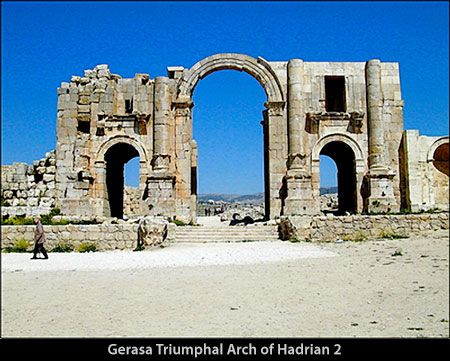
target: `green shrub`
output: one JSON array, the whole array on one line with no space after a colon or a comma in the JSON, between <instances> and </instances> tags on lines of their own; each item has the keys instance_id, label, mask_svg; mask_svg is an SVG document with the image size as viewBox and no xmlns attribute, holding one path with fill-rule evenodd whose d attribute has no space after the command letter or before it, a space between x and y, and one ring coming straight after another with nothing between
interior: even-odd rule
<instances>
[{"instance_id":1,"label":"green shrub","mask_svg":"<svg viewBox=\"0 0 450 361\"><path fill-rule=\"evenodd\" d=\"M8 207L12 205L2 197L0 199L0 205L3 207Z\"/></svg>"},{"instance_id":2,"label":"green shrub","mask_svg":"<svg viewBox=\"0 0 450 361\"><path fill-rule=\"evenodd\" d=\"M1 225L34 225L34 220L31 218L26 218L22 216L17 216L6 219L2 219Z\"/></svg>"},{"instance_id":3,"label":"green shrub","mask_svg":"<svg viewBox=\"0 0 450 361\"><path fill-rule=\"evenodd\" d=\"M81 253L91 252L95 252L97 251L97 247L95 243L96 242L82 242L79 246L77 250Z\"/></svg>"},{"instance_id":4,"label":"green shrub","mask_svg":"<svg viewBox=\"0 0 450 361\"><path fill-rule=\"evenodd\" d=\"M58 208L52 208L49 213L41 216L41 223L44 225L51 225L55 224L52 220L53 217L59 215L60 215L60 209Z\"/></svg>"},{"instance_id":5,"label":"green shrub","mask_svg":"<svg viewBox=\"0 0 450 361\"><path fill-rule=\"evenodd\" d=\"M177 225L178 226L187 226L187 224L182 221L174 219L168 218L168 221L171 223L173 223Z\"/></svg>"},{"instance_id":6,"label":"green shrub","mask_svg":"<svg viewBox=\"0 0 450 361\"><path fill-rule=\"evenodd\" d=\"M50 252L64 253L68 253L73 251L74 249L72 245L67 242L63 242L65 241L58 243Z\"/></svg>"},{"instance_id":7,"label":"green shrub","mask_svg":"<svg viewBox=\"0 0 450 361\"><path fill-rule=\"evenodd\" d=\"M346 235L341 237L342 240L346 241L359 242L363 242L368 240L369 238L368 234L362 231L356 231L350 235Z\"/></svg>"},{"instance_id":8,"label":"green shrub","mask_svg":"<svg viewBox=\"0 0 450 361\"><path fill-rule=\"evenodd\" d=\"M27 250L30 245L30 243L24 239L20 239L16 241L15 241L13 245L14 246L11 246L5 247L4 252L7 253L22 253L27 252Z\"/></svg>"}]
</instances>

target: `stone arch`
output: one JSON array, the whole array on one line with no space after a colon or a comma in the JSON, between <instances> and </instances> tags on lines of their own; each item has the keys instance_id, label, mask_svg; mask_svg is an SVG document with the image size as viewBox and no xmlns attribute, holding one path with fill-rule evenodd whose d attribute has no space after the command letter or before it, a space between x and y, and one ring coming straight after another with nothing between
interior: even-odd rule
<instances>
[{"instance_id":1,"label":"stone arch","mask_svg":"<svg viewBox=\"0 0 450 361\"><path fill-rule=\"evenodd\" d=\"M445 174L449 177L449 138L448 136L442 137L436 140L430 147L427 154L427 162L431 163L432 162L436 169Z\"/></svg>"},{"instance_id":2,"label":"stone arch","mask_svg":"<svg viewBox=\"0 0 450 361\"><path fill-rule=\"evenodd\" d=\"M266 60L260 57L256 59L247 55L231 53L225 53L223 54L216 54L208 57L198 62L193 66L189 70L185 71L178 83L178 94L182 96L192 96L193 91L199 80L216 71L228 69L246 72L257 80L261 84L265 91L268 103L277 103L284 102L284 98L282 88L279 80L275 73Z\"/></svg>"},{"instance_id":3,"label":"stone arch","mask_svg":"<svg viewBox=\"0 0 450 361\"><path fill-rule=\"evenodd\" d=\"M311 156L313 161L315 160L319 160L320 153L323 147L328 143L336 141L344 143L349 146L352 150L355 156L355 160L360 160L364 161L365 157L363 152L359 144L352 138L348 135L344 133L334 133L325 136L321 138L315 143L313 147Z\"/></svg>"},{"instance_id":4,"label":"stone arch","mask_svg":"<svg viewBox=\"0 0 450 361\"><path fill-rule=\"evenodd\" d=\"M139 141L128 136L123 135L119 135L109 139L100 145L95 155L95 163L96 183L95 188L96 196L100 202L99 206L102 210L102 215L120 218L124 218L124 166L128 161L137 156L140 158L139 177L139 191L142 195L146 186L145 181L145 177L148 172L148 158L147 151Z\"/></svg>"},{"instance_id":5,"label":"stone arch","mask_svg":"<svg viewBox=\"0 0 450 361\"><path fill-rule=\"evenodd\" d=\"M104 162L105 155L108 150L113 146L120 143L123 143L131 145L137 151L139 155L141 164L143 163L148 164L148 156L146 151L142 144L136 140L130 137L122 135L118 135L109 139L100 145L96 153L95 161L96 163L100 162Z\"/></svg>"},{"instance_id":6,"label":"stone arch","mask_svg":"<svg viewBox=\"0 0 450 361\"><path fill-rule=\"evenodd\" d=\"M320 154L329 156L336 164L338 171L338 187L339 213L352 212L362 212L363 202L361 193L357 189L361 189L365 171L365 160L363 152L360 146L354 139L347 135L342 133L335 133L324 136L315 143L312 149L311 159L313 187L318 197L320 193Z\"/></svg>"}]
</instances>

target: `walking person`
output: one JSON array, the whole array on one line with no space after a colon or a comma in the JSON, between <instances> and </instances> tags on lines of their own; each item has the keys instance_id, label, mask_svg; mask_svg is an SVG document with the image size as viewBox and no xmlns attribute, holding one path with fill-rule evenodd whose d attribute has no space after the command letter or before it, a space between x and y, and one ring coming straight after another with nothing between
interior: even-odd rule
<instances>
[{"instance_id":1,"label":"walking person","mask_svg":"<svg viewBox=\"0 0 450 361\"><path fill-rule=\"evenodd\" d=\"M34 221L35 225L36 223L35 236L35 245L33 253L33 257L30 259L38 259L37 257L37 253L39 252L43 254L44 258L44 259L48 259L48 255L44 247L45 237L45 236L42 224L38 218L37 217Z\"/></svg>"}]
</instances>

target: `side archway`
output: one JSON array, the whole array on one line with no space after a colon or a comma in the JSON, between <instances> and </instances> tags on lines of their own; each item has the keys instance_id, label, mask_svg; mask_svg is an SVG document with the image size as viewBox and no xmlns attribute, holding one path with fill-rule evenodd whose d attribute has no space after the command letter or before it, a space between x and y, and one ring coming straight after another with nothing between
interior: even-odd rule
<instances>
[{"instance_id":1,"label":"side archway","mask_svg":"<svg viewBox=\"0 0 450 361\"><path fill-rule=\"evenodd\" d=\"M118 136L108 140L100 146L96 154L95 163L95 169L97 181L96 187L97 195L101 202L103 211L102 215L116 217L120 219L124 218L124 168L125 164L135 157L139 157L140 161L139 174L139 191L141 195L144 191L145 187L145 176L148 172L147 166L148 162L147 153L142 145L134 139L126 136Z\"/></svg>"},{"instance_id":2,"label":"side archway","mask_svg":"<svg viewBox=\"0 0 450 361\"><path fill-rule=\"evenodd\" d=\"M114 145L121 143L128 144L134 148L138 152L140 159L140 163L148 163L148 156L146 151L142 144L136 140L130 137L121 135L108 139L105 143L101 144L96 153L95 162L103 162L105 157L106 152Z\"/></svg>"},{"instance_id":3,"label":"side archway","mask_svg":"<svg viewBox=\"0 0 450 361\"><path fill-rule=\"evenodd\" d=\"M347 212L354 213L358 213L362 211L363 203L361 192L357 191L361 188L365 170L365 164L363 151L357 142L352 138L345 134L330 134L319 139L313 147L311 156L313 187L316 197L320 196L320 155L325 155L329 157L336 163L338 184L338 201L339 205L338 214L343 214Z\"/></svg>"},{"instance_id":4,"label":"side archway","mask_svg":"<svg viewBox=\"0 0 450 361\"><path fill-rule=\"evenodd\" d=\"M435 168L439 171L449 176L449 136L443 137L436 140L431 146L428 151L427 156L427 162L431 163L432 162Z\"/></svg>"}]
</instances>

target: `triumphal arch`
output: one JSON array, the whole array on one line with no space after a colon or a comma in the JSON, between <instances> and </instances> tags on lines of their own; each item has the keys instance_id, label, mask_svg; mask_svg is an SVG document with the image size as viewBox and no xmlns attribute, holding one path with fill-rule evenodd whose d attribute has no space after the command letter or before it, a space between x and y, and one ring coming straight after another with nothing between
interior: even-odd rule
<instances>
[{"instance_id":1,"label":"triumphal arch","mask_svg":"<svg viewBox=\"0 0 450 361\"><path fill-rule=\"evenodd\" d=\"M193 136L193 91L200 80L214 72L226 69L246 72L261 84L267 97L261 119L264 136L264 165L266 218L274 218L284 215L318 214L320 210L320 177L319 158L321 154L331 157L337 164L339 211L343 213L398 212L401 208L416 211L438 206L448 207L448 137L426 137L413 130L405 131L403 125L403 105L400 83L399 64L372 59L365 62L308 62L297 58L287 61L270 61L241 54L211 55L189 68L175 66L167 68L167 77L150 78L149 74L136 74L134 78L125 79L111 72L107 65L99 65L80 76L72 76L70 82L63 82L58 90L57 136L54 204L66 215L124 217L124 164L138 155L140 164L139 189L135 211L138 215L162 215L188 222L195 221L197 197L197 146Z\"/></svg>"}]
</instances>

